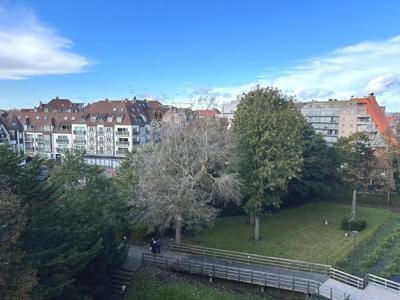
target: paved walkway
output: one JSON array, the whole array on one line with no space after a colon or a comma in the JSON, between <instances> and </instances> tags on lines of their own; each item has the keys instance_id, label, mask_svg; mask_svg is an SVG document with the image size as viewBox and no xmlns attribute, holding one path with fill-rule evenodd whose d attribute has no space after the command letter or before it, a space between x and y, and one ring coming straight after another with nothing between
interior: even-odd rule
<instances>
[{"instance_id":1,"label":"paved walkway","mask_svg":"<svg viewBox=\"0 0 400 300\"><path fill-rule=\"evenodd\" d=\"M193 261L198 261L248 269L256 271L260 271L293 277L308 279L317 281L321 283L320 294L329 298L331 287L334 292L333 299L344 299L345 296L350 296L348 300L400 300L400 293L396 291L377 285L373 283L369 283L364 290L361 290L337 281L329 278L329 276L320 274L313 273L268 266L237 262L213 257L208 257L196 255L162 249L161 255L176 258L182 258L189 259ZM128 254L128 259L124 266L124 268L131 270L136 270L141 266L142 253L150 253L149 246L139 246L131 245Z\"/></svg>"}]
</instances>

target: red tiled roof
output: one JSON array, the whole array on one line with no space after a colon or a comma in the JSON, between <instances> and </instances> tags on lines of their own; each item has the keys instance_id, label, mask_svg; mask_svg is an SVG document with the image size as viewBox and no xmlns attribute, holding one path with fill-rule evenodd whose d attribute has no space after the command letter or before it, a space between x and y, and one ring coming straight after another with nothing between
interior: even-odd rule
<instances>
[{"instance_id":1,"label":"red tiled roof","mask_svg":"<svg viewBox=\"0 0 400 300\"><path fill-rule=\"evenodd\" d=\"M208 117L217 116L215 115L220 114L219 110L218 110L214 108L214 109L197 110L196 109L196 113L197 113L199 117Z\"/></svg>"},{"instance_id":2,"label":"red tiled roof","mask_svg":"<svg viewBox=\"0 0 400 300\"><path fill-rule=\"evenodd\" d=\"M149 100L147 101L149 105L153 108L158 108L163 105L162 104L162 103L157 100Z\"/></svg>"}]
</instances>

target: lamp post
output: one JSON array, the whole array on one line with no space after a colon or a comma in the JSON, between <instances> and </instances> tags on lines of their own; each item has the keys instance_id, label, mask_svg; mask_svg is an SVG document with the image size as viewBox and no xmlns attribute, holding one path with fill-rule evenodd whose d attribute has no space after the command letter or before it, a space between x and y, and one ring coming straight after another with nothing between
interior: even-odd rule
<instances>
[{"instance_id":1,"label":"lamp post","mask_svg":"<svg viewBox=\"0 0 400 300\"><path fill-rule=\"evenodd\" d=\"M356 236L357 236L359 232L355 230L352 231L353 240L353 244L352 259L352 273L354 276L355 266L355 248Z\"/></svg>"}]
</instances>

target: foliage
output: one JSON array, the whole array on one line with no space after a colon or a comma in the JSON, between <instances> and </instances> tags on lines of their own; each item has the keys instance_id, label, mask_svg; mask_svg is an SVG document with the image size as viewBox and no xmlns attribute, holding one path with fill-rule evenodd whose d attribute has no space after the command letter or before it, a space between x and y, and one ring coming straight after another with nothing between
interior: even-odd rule
<instances>
[{"instance_id":1,"label":"foliage","mask_svg":"<svg viewBox=\"0 0 400 300\"><path fill-rule=\"evenodd\" d=\"M25 243L30 258L37 268L39 281L33 292L34 297L50 299L63 297L63 299L74 298L83 294L94 296L100 291L95 287L95 283L104 284L108 272L119 263L124 257L126 249L118 240L118 235L122 226L120 217L124 215L125 208L119 199L114 185L111 180L100 173L97 167L86 165L82 154L66 152L64 161L50 177L47 181L42 199L32 204L28 223Z\"/></svg>"},{"instance_id":2,"label":"foliage","mask_svg":"<svg viewBox=\"0 0 400 300\"><path fill-rule=\"evenodd\" d=\"M21 233L24 229L26 220L26 210L19 198L10 193L4 192L0 192L0 299L29 299L29 293L31 289L36 283L35 271L28 263L24 261L25 256L20 237Z\"/></svg>"},{"instance_id":3,"label":"foliage","mask_svg":"<svg viewBox=\"0 0 400 300\"><path fill-rule=\"evenodd\" d=\"M132 167L140 174L137 185L137 192L133 194L134 211L139 222L144 222L155 230L163 231L173 226L176 230L176 240L180 242L182 227L196 231L210 224L214 219L217 213L216 205L222 205L230 201L236 201L240 200L239 183L231 168L235 161L230 135L226 127L218 120L207 120L200 120L193 125L173 124L169 126L165 125L160 133L162 143L153 143L147 146L145 151L138 152L135 159L141 163Z\"/></svg>"},{"instance_id":4,"label":"foliage","mask_svg":"<svg viewBox=\"0 0 400 300\"><path fill-rule=\"evenodd\" d=\"M400 226L398 226L393 230L394 231L387 236L386 236L380 244L373 250L369 256L364 259L360 261L360 265L365 268L367 267L371 267L373 265L378 262L378 261L393 244L400 236Z\"/></svg>"},{"instance_id":5,"label":"foliage","mask_svg":"<svg viewBox=\"0 0 400 300\"><path fill-rule=\"evenodd\" d=\"M197 282L197 283L186 282L176 278L171 274L164 277L173 277L173 280L166 278L163 280L162 276L157 277L149 274L142 271L134 278L133 283L130 287L130 292L126 298L129 300L134 300L138 299L145 300L173 300L177 299L194 300L243 300L247 299L252 300L271 299L273 298L260 296L249 294L251 293L242 294L226 291L221 291L211 286Z\"/></svg>"},{"instance_id":6,"label":"foliage","mask_svg":"<svg viewBox=\"0 0 400 300\"><path fill-rule=\"evenodd\" d=\"M370 139L365 132L356 132L350 136L340 138L334 146L342 158L342 177L356 188L361 186L366 192L369 182L374 160L374 149L372 148Z\"/></svg>"},{"instance_id":7,"label":"foliage","mask_svg":"<svg viewBox=\"0 0 400 300\"><path fill-rule=\"evenodd\" d=\"M295 108L292 99L280 93L276 88L258 88L244 95L237 108L234 119L234 131L237 142L237 149L240 155L240 174L244 181L243 192L247 200L245 207L247 211L258 217L264 210L266 206L280 207L282 197L287 191L289 180L300 176L302 165L302 130L305 120ZM258 239L256 226L255 238Z\"/></svg>"},{"instance_id":8,"label":"foliage","mask_svg":"<svg viewBox=\"0 0 400 300\"><path fill-rule=\"evenodd\" d=\"M302 151L303 165L301 175L292 179L289 183L288 190L289 191L288 195L285 199L286 204L297 204L302 201L316 199L318 199L322 194L326 194L338 181L337 170L340 165L336 156L334 148L328 146L323 138L320 134L316 134L312 126L305 122L303 123L302 130Z\"/></svg>"},{"instance_id":9,"label":"foliage","mask_svg":"<svg viewBox=\"0 0 400 300\"><path fill-rule=\"evenodd\" d=\"M347 217L342 218L341 227L343 230L350 231L361 231L366 228L367 224L366 220L362 219L360 219L352 220Z\"/></svg>"}]
</instances>

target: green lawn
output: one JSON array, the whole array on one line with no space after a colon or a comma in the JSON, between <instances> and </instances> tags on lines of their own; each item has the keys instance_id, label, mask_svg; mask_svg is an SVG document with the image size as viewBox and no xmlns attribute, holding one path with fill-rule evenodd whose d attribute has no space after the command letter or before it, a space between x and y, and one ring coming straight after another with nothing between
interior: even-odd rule
<instances>
[{"instance_id":1,"label":"green lawn","mask_svg":"<svg viewBox=\"0 0 400 300\"><path fill-rule=\"evenodd\" d=\"M218 290L201 283L188 283L175 278L172 282L168 283L158 280L155 276L144 273L140 273L136 275L130 288L130 292L126 298L128 300L263 300L270 300L274 299L266 295L262 297L260 296L248 294L236 294L233 292Z\"/></svg>"},{"instance_id":2,"label":"green lawn","mask_svg":"<svg viewBox=\"0 0 400 300\"><path fill-rule=\"evenodd\" d=\"M350 255L352 247L352 237L345 237L345 233L340 227L340 223L343 217L350 215L350 206L333 203L311 203L299 207L283 210L272 215L263 217L261 221L261 232L262 240L257 242L252 239L254 227L248 224L248 216L228 217L219 219L214 227L203 231L189 242L205 246L271 256L281 257L334 265ZM378 226L383 222L396 223L400 222L400 214L383 209L362 207L358 209L357 214L359 218L367 219L367 228L361 232L357 238L358 242L370 240L385 226ZM327 218L329 225L323 224Z\"/></svg>"}]
</instances>

